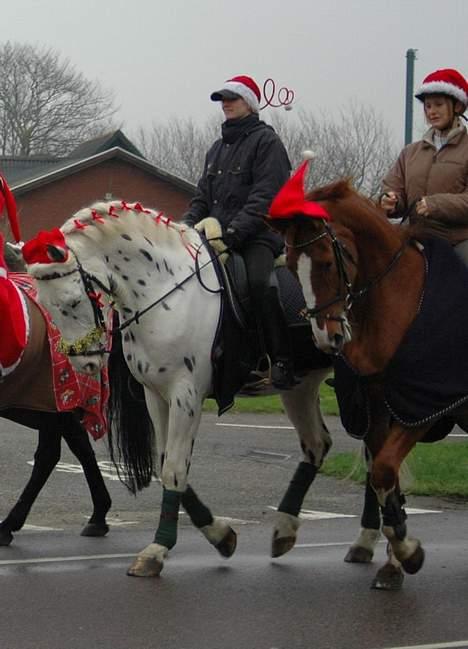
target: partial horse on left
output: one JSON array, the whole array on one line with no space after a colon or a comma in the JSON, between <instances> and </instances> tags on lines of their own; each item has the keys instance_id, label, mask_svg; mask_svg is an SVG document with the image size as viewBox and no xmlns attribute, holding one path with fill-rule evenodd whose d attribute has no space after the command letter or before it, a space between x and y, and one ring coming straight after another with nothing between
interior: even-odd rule
<instances>
[{"instance_id":1,"label":"partial horse on left","mask_svg":"<svg viewBox=\"0 0 468 649\"><path fill-rule=\"evenodd\" d=\"M18 249L7 244L2 258L4 238L0 233L0 316L2 336L0 342L0 416L38 431L39 436L32 473L17 502L0 524L0 546L9 546L13 539L13 533L21 529L37 497L60 459L62 436L82 466L91 494L94 511L80 534L84 536L104 537L109 529L105 517L111 506L111 498L105 484L86 430L81 421L84 413L88 412L87 424L96 436L104 434L105 428L98 429L99 418L89 414L90 404L81 403L79 395L96 396L81 390L76 376L67 360L62 355L60 372L54 372L46 315L34 301L32 280L24 272L24 266ZM18 243L21 239L14 197L5 179L0 175L0 216L5 210L13 236ZM96 409L105 404L94 403L92 408ZM61 406L56 405L60 391ZM59 389L55 383L63 383L63 389ZM7 223L4 219L1 224L3 230ZM77 388L73 397L73 388Z\"/></svg>"},{"instance_id":2,"label":"partial horse on left","mask_svg":"<svg viewBox=\"0 0 468 649\"><path fill-rule=\"evenodd\" d=\"M10 373L2 377L0 388L0 416L30 428L38 430L38 443L34 456L34 464L31 475L17 502L0 524L0 546L7 546L13 541L13 533L21 529L37 497L60 459L62 437L81 465L90 490L93 506L92 514L82 531L83 536L105 536L109 529L105 517L111 506L111 498L104 481L86 430L80 422L80 410L58 412L53 381L52 362L46 323L37 305L26 294L21 293L26 307L29 333L27 343L19 362Z\"/></svg>"}]
</instances>

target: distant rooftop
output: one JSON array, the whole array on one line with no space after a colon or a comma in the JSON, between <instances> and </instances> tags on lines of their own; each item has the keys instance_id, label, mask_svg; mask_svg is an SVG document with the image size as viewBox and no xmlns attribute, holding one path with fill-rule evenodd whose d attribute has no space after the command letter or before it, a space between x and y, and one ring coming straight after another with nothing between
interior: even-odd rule
<instances>
[{"instance_id":1,"label":"distant rooftop","mask_svg":"<svg viewBox=\"0 0 468 649\"><path fill-rule=\"evenodd\" d=\"M117 147L145 160L144 156L126 136L119 129L84 142L78 146L66 157L59 157L36 155L30 157L0 156L0 171L5 177L11 187L48 174L61 168L66 167L72 162L83 160Z\"/></svg>"}]
</instances>

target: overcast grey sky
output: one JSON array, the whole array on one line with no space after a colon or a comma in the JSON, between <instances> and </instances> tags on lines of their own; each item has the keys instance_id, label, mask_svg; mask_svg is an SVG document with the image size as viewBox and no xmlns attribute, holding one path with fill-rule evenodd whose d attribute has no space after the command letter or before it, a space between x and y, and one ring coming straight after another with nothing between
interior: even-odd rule
<instances>
[{"instance_id":1,"label":"overcast grey sky","mask_svg":"<svg viewBox=\"0 0 468 649\"><path fill-rule=\"evenodd\" d=\"M355 101L374 107L393 131L398 144L403 142L406 62L405 54L408 48L418 49L415 71L415 86L428 73L440 67L455 67L468 76L468 0L85 0L0 0L2 39L52 47L73 63L87 78L99 80L104 86L114 91L124 131L130 135L140 126L150 126L154 118L193 117L201 122L218 109L209 100L209 93L234 74L251 74L261 85L268 76L296 91L296 108L328 110ZM415 105L415 136L421 128L419 104Z\"/></svg>"}]
</instances>

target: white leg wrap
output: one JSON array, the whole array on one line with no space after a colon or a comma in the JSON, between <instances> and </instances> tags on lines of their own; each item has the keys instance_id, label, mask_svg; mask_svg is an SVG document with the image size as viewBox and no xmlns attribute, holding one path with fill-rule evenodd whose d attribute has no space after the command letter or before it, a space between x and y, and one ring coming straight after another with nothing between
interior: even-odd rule
<instances>
[{"instance_id":1,"label":"white leg wrap","mask_svg":"<svg viewBox=\"0 0 468 649\"><path fill-rule=\"evenodd\" d=\"M156 543L151 543L142 550L137 556L146 559L155 559L161 562L166 558L168 554L168 550L166 547Z\"/></svg>"},{"instance_id":2,"label":"white leg wrap","mask_svg":"<svg viewBox=\"0 0 468 649\"><path fill-rule=\"evenodd\" d=\"M402 540L397 539L393 528L384 526L383 531L385 535L391 544L394 555L400 561L404 561L413 555L419 546L420 545L419 540L408 537Z\"/></svg>"},{"instance_id":3,"label":"white leg wrap","mask_svg":"<svg viewBox=\"0 0 468 649\"><path fill-rule=\"evenodd\" d=\"M212 524L201 527L200 530L208 541L213 545L216 545L221 542L228 532L230 527L228 523L218 517L214 517Z\"/></svg>"},{"instance_id":4,"label":"white leg wrap","mask_svg":"<svg viewBox=\"0 0 468 649\"><path fill-rule=\"evenodd\" d=\"M374 552L377 543L380 537L380 531L372 529L361 528L360 533L356 540L351 547L361 547L366 549L372 552Z\"/></svg>"},{"instance_id":5,"label":"white leg wrap","mask_svg":"<svg viewBox=\"0 0 468 649\"><path fill-rule=\"evenodd\" d=\"M295 537L300 525L300 521L299 517L283 512L277 512L276 515L275 534L276 538L291 537Z\"/></svg>"}]
</instances>

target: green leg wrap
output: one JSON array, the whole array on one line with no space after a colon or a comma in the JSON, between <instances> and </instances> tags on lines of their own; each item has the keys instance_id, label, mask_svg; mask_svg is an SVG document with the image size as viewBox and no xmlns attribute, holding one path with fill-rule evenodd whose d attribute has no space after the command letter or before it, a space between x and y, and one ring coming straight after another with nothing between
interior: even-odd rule
<instances>
[{"instance_id":1,"label":"green leg wrap","mask_svg":"<svg viewBox=\"0 0 468 649\"><path fill-rule=\"evenodd\" d=\"M169 549L175 546L177 539L177 532L179 508L182 493L163 489L163 497L159 524L155 535L154 542L159 544Z\"/></svg>"},{"instance_id":2,"label":"green leg wrap","mask_svg":"<svg viewBox=\"0 0 468 649\"><path fill-rule=\"evenodd\" d=\"M193 490L190 485L187 485L187 489L182 496L182 505L186 511L195 527L200 528L213 523L213 517L209 509L201 502L196 494Z\"/></svg>"},{"instance_id":3,"label":"green leg wrap","mask_svg":"<svg viewBox=\"0 0 468 649\"><path fill-rule=\"evenodd\" d=\"M305 496L307 491L315 477L318 469L313 465L304 462L300 462L286 492L278 508L278 511L290 514L294 516L298 516Z\"/></svg>"}]
</instances>

